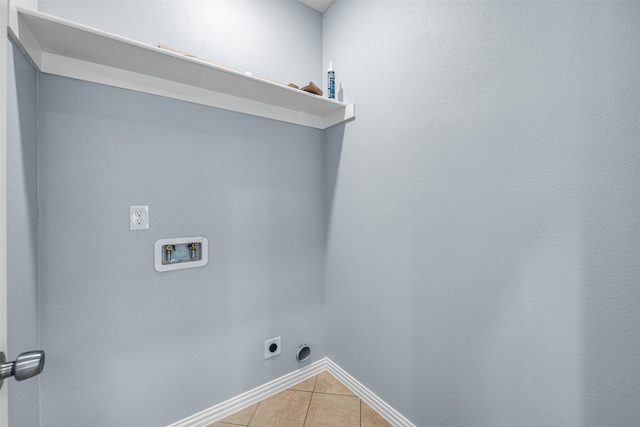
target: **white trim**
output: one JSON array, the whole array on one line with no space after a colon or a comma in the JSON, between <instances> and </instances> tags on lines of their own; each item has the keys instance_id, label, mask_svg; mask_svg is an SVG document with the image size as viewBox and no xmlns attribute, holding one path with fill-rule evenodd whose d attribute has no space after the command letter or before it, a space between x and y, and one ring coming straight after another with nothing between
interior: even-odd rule
<instances>
[{"instance_id":1,"label":"white trim","mask_svg":"<svg viewBox=\"0 0 640 427\"><path fill-rule=\"evenodd\" d=\"M333 375L352 391L363 401L387 420L395 427L416 427L413 423L381 399L332 361L328 358L324 358L306 367L293 372L207 409L172 424L166 427L205 427L230 415L294 385L323 371L327 371Z\"/></svg>"},{"instance_id":2,"label":"white trim","mask_svg":"<svg viewBox=\"0 0 640 427\"><path fill-rule=\"evenodd\" d=\"M413 423L367 388L332 361L327 358L327 370L357 395L360 399L366 403L388 421L396 427L417 427Z\"/></svg>"},{"instance_id":3,"label":"white trim","mask_svg":"<svg viewBox=\"0 0 640 427\"><path fill-rule=\"evenodd\" d=\"M17 15L16 27L12 29L21 47L39 71L43 72L181 100L280 121L321 129L355 119L355 110L352 105L308 93L271 80L225 66L133 40L30 9L18 7L13 9Z\"/></svg>"},{"instance_id":4,"label":"white trim","mask_svg":"<svg viewBox=\"0 0 640 427\"><path fill-rule=\"evenodd\" d=\"M37 10L37 0L9 0L9 10L8 21L9 29L17 35L18 29L17 17L17 13L16 6ZM8 0L2 0L4 4Z\"/></svg>"},{"instance_id":5,"label":"white trim","mask_svg":"<svg viewBox=\"0 0 640 427\"><path fill-rule=\"evenodd\" d=\"M198 413L171 424L166 427L205 427L212 423L220 420L234 413L288 388L325 370L326 370L327 360L326 358L298 370L290 373L263 385L228 400L213 406Z\"/></svg>"},{"instance_id":6,"label":"white trim","mask_svg":"<svg viewBox=\"0 0 640 427\"><path fill-rule=\"evenodd\" d=\"M324 120L333 125L331 117L325 118L316 115L251 100L183 83L155 77L150 75L95 63L43 52L24 45L25 50L38 69L42 72L145 93L256 116L321 129L325 126ZM346 114L340 110L338 113ZM307 96L304 92L300 95Z\"/></svg>"},{"instance_id":7,"label":"white trim","mask_svg":"<svg viewBox=\"0 0 640 427\"><path fill-rule=\"evenodd\" d=\"M355 120L355 104L351 103L346 105L344 110L340 110L326 115L323 119L323 124L322 129L326 129L337 124L343 123L347 123L351 121Z\"/></svg>"}]
</instances>

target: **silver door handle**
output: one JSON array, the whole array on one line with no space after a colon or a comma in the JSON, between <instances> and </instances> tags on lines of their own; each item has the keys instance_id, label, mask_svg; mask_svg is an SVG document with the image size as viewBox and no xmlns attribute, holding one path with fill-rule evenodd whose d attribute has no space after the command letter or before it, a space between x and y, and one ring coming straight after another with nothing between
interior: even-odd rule
<instances>
[{"instance_id":1,"label":"silver door handle","mask_svg":"<svg viewBox=\"0 0 640 427\"><path fill-rule=\"evenodd\" d=\"M17 381L21 381L32 377L41 373L44 367L45 356L44 351L30 351L19 355L14 362L6 362L5 354L0 351L0 389L2 386L4 379L14 376Z\"/></svg>"}]
</instances>

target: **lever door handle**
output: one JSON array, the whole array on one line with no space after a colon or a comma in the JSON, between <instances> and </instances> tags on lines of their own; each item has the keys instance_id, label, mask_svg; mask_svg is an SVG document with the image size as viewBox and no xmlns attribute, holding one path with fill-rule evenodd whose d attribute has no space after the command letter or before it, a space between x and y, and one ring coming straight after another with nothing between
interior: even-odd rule
<instances>
[{"instance_id":1,"label":"lever door handle","mask_svg":"<svg viewBox=\"0 0 640 427\"><path fill-rule=\"evenodd\" d=\"M44 351L30 351L19 355L14 362L6 362L5 354L0 351L0 389L2 386L4 379L14 376L17 381L21 381L37 375L41 373L44 367L45 356Z\"/></svg>"}]
</instances>

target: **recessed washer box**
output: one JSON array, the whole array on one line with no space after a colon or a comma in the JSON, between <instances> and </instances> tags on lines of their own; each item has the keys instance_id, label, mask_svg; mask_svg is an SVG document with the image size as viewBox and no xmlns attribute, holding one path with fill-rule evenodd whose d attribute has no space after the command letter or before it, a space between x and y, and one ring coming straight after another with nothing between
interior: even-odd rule
<instances>
[{"instance_id":1,"label":"recessed washer box","mask_svg":"<svg viewBox=\"0 0 640 427\"><path fill-rule=\"evenodd\" d=\"M197 237L191 237L163 239L156 241L154 252L155 270L162 272L173 270L197 267L202 267L208 263L208 238L201 236Z\"/></svg>"}]
</instances>

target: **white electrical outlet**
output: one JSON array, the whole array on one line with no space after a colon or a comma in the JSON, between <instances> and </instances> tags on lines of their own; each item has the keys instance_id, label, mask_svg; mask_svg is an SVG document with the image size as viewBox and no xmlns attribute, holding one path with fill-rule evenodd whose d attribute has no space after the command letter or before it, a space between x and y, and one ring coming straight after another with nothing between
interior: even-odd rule
<instances>
[{"instance_id":1,"label":"white electrical outlet","mask_svg":"<svg viewBox=\"0 0 640 427\"><path fill-rule=\"evenodd\" d=\"M130 230L145 230L149 229L149 206L130 206Z\"/></svg>"},{"instance_id":2,"label":"white electrical outlet","mask_svg":"<svg viewBox=\"0 0 640 427\"><path fill-rule=\"evenodd\" d=\"M265 353L265 359L267 359L275 356L281 354L281 336L275 338L265 341L264 351Z\"/></svg>"}]
</instances>

